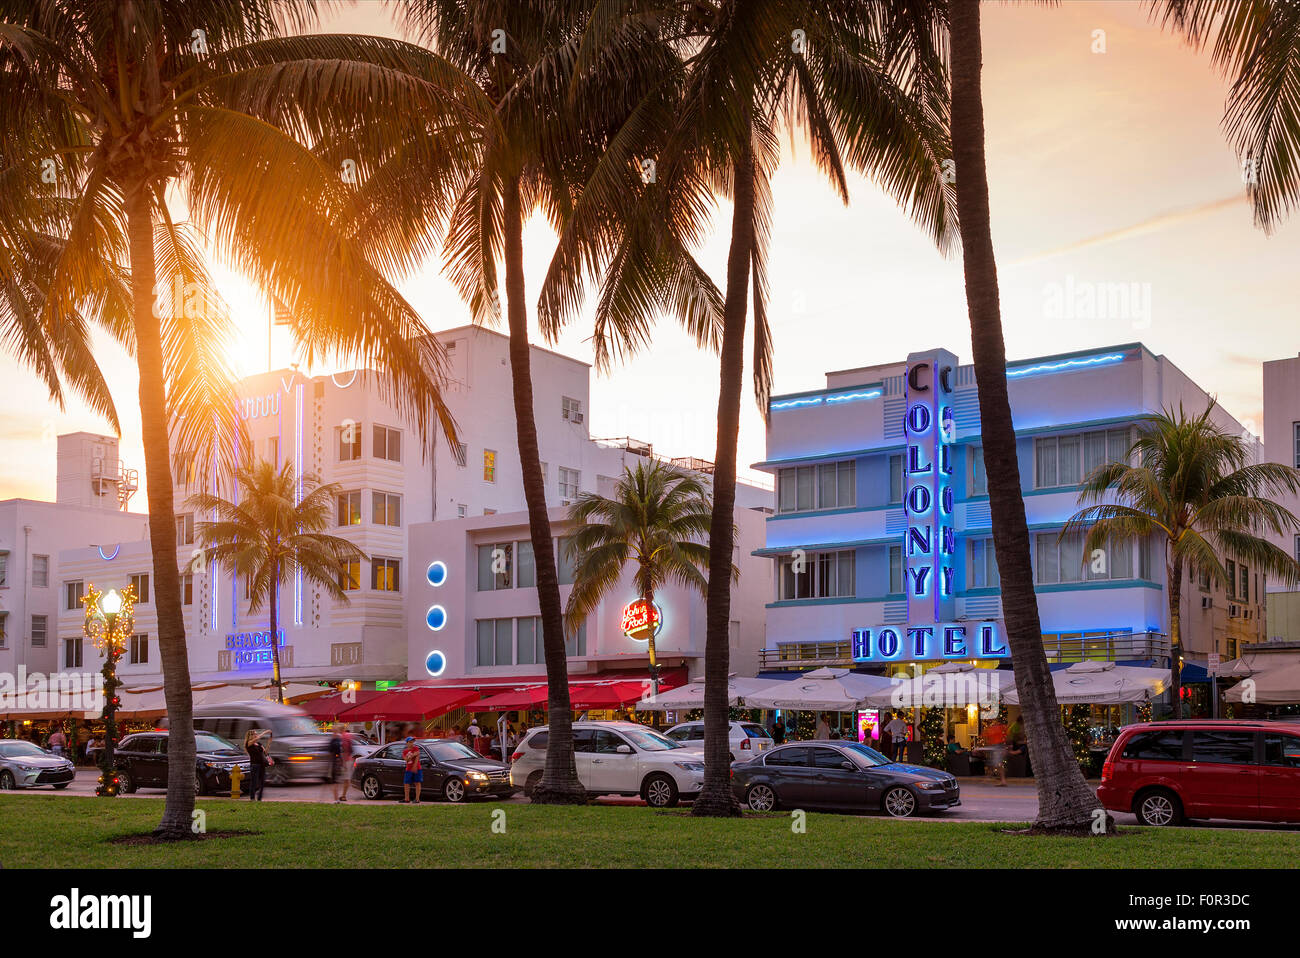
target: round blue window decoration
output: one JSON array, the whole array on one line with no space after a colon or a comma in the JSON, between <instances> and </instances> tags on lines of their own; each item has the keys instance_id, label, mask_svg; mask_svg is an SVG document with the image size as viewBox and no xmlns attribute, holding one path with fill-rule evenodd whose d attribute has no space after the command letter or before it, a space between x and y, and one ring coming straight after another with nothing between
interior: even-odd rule
<instances>
[{"instance_id":1,"label":"round blue window decoration","mask_svg":"<svg viewBox=\"0 0 1300 958\"><path fill-rule=\"evenodd\" d=\"M436 677L442 674L445 670L447 663L445 654L439 650L434 650L429 652L425 662L426 671L432 676Z\"/></svg>"},{"instance_id":2,"label":"round blue window decoration","mask_svg":"<svg viewBox=\"0 0 1300 958\"><path fill-rule=\"evenodd\" d=\"M447 581L448 571L446 564L440 560L434 560L428 567L426 574L427 581L433 586L437 587L442 585Z\"/></svg>"},{"instance_id":3,"label":"round blue window decoration","mask_svg":"<svg viewBox=\"0 0 1300 958\"><path fill-rule=\"evenodd\" d=\"M435 605L430 607L426 615L426 622L429 628L434 631L441 630L447 623L447 614L445 609L439 605Z\"/></svg>"}]
</instances>

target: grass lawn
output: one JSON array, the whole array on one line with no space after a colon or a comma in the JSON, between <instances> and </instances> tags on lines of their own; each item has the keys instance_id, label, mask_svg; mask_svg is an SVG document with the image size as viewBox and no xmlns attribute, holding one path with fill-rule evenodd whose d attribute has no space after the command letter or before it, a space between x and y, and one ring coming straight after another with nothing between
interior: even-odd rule
<instances>
[{"instance_id":1,"label":"grass lawn","mask_svg":"<svg viewBox=\"0 0 1300 958\"><path fill-rule=\"evenodd\" d=\"M561 808L512 804L462 807L351 804L344 806L283 802L255 803L201 799L209 831L255 831L261 834L164 845L110 844L114 837L150 832L160 818L163 799L97 800L0 796L0 863L4 868L257 867L850 867L854 868L1041 867L1175 868L1180 867L1292 867L1300 854L1300 832L1130 828L1114 839L1041 838L1000 834L997 824L909 821L809 813L804 834L793 833L789 815L749 816L739 820L695 820L681 810L659 812L640 807ZM496 808L505 810L505 834L491 831Z\"/></svg>"}]
</instances>

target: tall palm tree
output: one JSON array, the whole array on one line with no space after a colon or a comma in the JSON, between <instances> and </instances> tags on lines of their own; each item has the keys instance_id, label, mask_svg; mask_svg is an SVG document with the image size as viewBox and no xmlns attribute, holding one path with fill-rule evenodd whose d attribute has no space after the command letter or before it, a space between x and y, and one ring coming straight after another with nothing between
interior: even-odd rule
<instances>
[{"instance_id":1,"label":"tall palm tree","mask_svg":"<svg viewBox=\"0 0 1300 958\"><path fill-rule=\"evenodd\" d=\"M730 595L740 402L744 386L746 325L752 296L755 391L764 411L771 381L771 342L767 319L767 251L772 215L770 181L779 161L778 137L783 128L806 134L815 162L847 202L847 167L866 173L899 202L942 249L954 232L954 206L940 163L948 153L944 104L906 76L914 64L889 56L877 5L853 0L831 3L787 0L685 0L679 3L622 4L661 21L666 35L676 37L687 69L656 167L665 222L699 221L719 193L733 201L723 307L707 599L705 670L705 783L692 812L698 815L737 815L740 811L730 791L727 741Z\"/></svg>"},{"instance_id":2,"label":"tall palm tree","mask_svg":"<svg viewBox=\"0 0 1300 958\"><path fill-rule=\"evenodd\" d=\"M197 523L196 534L207 564L218 563L246 581L250 615L268 607L274 682L278 702L284 702L278 636L279 595L281 582L298 574L344 604L350 599L345 584L357 589L361 583L349 579L348 563L365 561L366 557L351 541L322 532L330 525L340 486L319 484L315 476L303 475L301 495L298 499L298 478L291 462L287 460L280 466L264 459L238 467L234 476L238 497L232 500L206 492L189 497L188 504L196 510L218 517L214 521Z\"/></svg>"},{"instance_id":3,"label":"tall palm tree","mask_svg":"<svg viewBox=\"0 0 1300 958\"><path fill-rule=\"evenodd\" d=\"M196 0L182 4L137 0L0 0L0 118L14 147L5 160L51 173L49 204L62 204L38 327L58 332L79 308L131 345L137 361L161 659L169 719L177 734L160 837L189 838L194 791L185 769L192 758L192 704L176 556L172 477L172 452L195 459L201 470L212 458L193 450L214 440L229 448L236 439L232 416L178 416L192 388L220 393L219 370L206 361L222 313L200 295L198 309L172 303L157 284L176 275L198 279L185 232L171 215L168 197L186 204L198 236L289 308L294 333L311 358L335 354L376 367L390 399L415 420L425 440L438 426L454 437L454 425L438 391L443 355L415 312L372 264L401 262L411 241L388 221L357 222L351 188L371 171L364 160L387 135L402 139L401 116L440 116L447 131L439 149L459 150L474 96L437 57L413 45L379 38L285 35L313 21L316 6L304 0ZM349 135L358 157L351 166L329 167L307 145L342 143ZM107 302L97 283L110 272L124 283L125 303ZM41 225L24 214L24 201L5 191L0 203L15 222Z\"/></svg>"},{"instance_id":4,"label":"tall palm tree","mask_svg":"<svg viewBox=\"0 0 1300 958\"><path fill-rule=\"evenodd\" d=\"M627 564L633 563L637 594L646 609L653 609L656 595L666 583L675 582L705 595L708 584L703 572L708 566L709 550L705 542L711 521L711 505L707 483L655 460L649 464L639 463L619 479L611 499L596 493L582 493L569 511L575 527L567 542L568 554L574 565L574 583L566 605L566 626L572 631L586 620L618 583ZM652 621L646 635L653 693L659 694L659 674L655 644L655 629ZM739 578L739 570L733 566L731 581Z\"/></svg>"},{"instance_id":5,"label":"tall palm tree","mask_svg":"<svg viewBox=\"0 0 1300 958\"><path fill-rule=\"evenodd\" d=\"M1174 715L1181 718L1181 590L1185 569L1234 586L1220 559L1228 555L1291 586L1300 580L1300 565L1287 552L1258 534L1268 532L1280 537L1300 527L1300 519L1268 496L1300 494L1300 470L1278 463L1250 463L1250 450L1243 437L1227 432L1210 420L1215 404L1212 399L1203 412L1188 417L1181 406L1146 418L1141 422L1128 461L1104 463L1085 478L1079 497L1080 503L1095 503L1072 515L1061 536L1086 532L1083 554L1156 536L1162 543L1166 562L1166 595L1169 611Z\"/></svg>"},{"instance_id":6,"label":"tall palm tree","mask_svg":"<svg viewBox=\"0 0 1300 958\"><path fill-rule=\"evenodd\" d=\"M412 232L450 215L444 252L450 276L472 308L476 322L497 322L500 298L497 258L503 259L505 304L518 449L533 550L547 675L550 740L544 774L532 800L543 803L578 803L586 801L573 758L563 613L535 422L523 256L523 227L532 213L543 212L557 229L571 216L574 202L626 120L674 66L671 52L646 29L615 27L598 47L586 41L586 30L598 0L414 0L397 8L400 21L473 82L489 109L478 122L479 150L468 164L434 155L426 167L397 151L390 157L393 183L408 183L422 173L439 187L436 196L410 222ZM644 295L623 307L602 338L631 350L642 344L650 315L670 298L679 318L702 345L712 340L720 297L681 245L638 262ZM425 135L436 144L441 129L431 123ZM373 209L382 208L385 191L372 196ZM609 226L608 210L600 218Z\"/></svg>"}]
</instances>

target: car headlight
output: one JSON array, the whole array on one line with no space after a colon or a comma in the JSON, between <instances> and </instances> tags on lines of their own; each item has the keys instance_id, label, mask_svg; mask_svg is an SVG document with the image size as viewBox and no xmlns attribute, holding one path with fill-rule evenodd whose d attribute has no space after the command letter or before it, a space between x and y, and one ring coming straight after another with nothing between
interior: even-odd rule
<instances>
[{"instance_id":1,"label":"car headlight","mask_svg":"<svg viewBox=\"0 0 1300 958\"><path fill-rule=\"evenodd\" d=\"M18 769L25 772L38 771L40 767L18 764Z\"/></svg>"},{"instance_id":2,"label":"car headlight","mask_svg":"<svg viewBox=\"0 0 1300 958\"><path fill-rule=\"evenodd\" d=\"M677 767L689 771L703 771L705 767L704 763L700 762L673 762Z\"/></svg>"},{"instance_id":3,"label":"car headlight","mask_svg":"<svg viewBox=\"0 0 1300 958\"><path fill-rule=\"evenodd\" d=\"M941 783L928 780L915 782L916 787L925 790L941 790L943 787Z\"/></svg>"},{"instance_id":4,"label":"car headlight","mask_svg":"<svg viewBox=\"0 0 1300 958\"><path fill-rule=\"evenodd\" d=\"M487 781L488 777L486 774L475 771L469 771L466 777L476 781Z\"/></svg>"}]
</instances>

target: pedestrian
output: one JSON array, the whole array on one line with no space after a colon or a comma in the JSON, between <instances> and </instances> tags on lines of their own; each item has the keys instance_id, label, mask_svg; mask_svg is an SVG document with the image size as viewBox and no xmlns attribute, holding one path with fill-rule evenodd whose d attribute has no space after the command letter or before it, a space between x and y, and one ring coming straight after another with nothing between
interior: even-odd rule
<instances>
[{"instance_id":1,"label":"pedestrian","mask_svg":"<svg viewBox=\"0 0 1300 958\"><path fill-rule=\"evenodd\" d=\"M829 726L826 713L821 713L818 717L814 738L816 740L828 740L831 738Z\"/></svg>"},{"instance_id":2,"label":"pedestrian","mask_svg":"<svg viewBox=\"0 0 1300 958\"><path fill-rule=\"evenodd\" d=\"M995 719L990 725L985 728L983 737L986 747L985 753L986 769L996 769L1000 780L997 784L1001 786L1007 785L1006 774L1006 765L1007 751L1006 744L1008 732L1006 725L999 719Z\"/></svg>"},{"instance_id":3,"label":"pedestrian","mask_svg":"<svg viewBox=\"0 0 1300 958\"><path fill-rule=\"evenodd\" d=\"M421 765L421 750L415 743L415 738L408 736L405 740L405 746L401 754L405 767L403 782L404 789L401 803L414 803L419 804L422 787L423 775ZM410 797L411 785L414 785L415 797L413 802Z\"/></svg>"},{"instance_id":4,"label":"pedestrian","mask_svg":"<svg viewBox=\"0 0 1300 958\"><path fill-rule=\"evenodd\" d=\"M891 712L886 711L878 721L877 730L878 736L876 740L877 750L887 758L892 758L892 736L887 727L888 721L892 716Z\"/></svg>"},{"instance_id":5,"label":"pedestrian","mask_svg":"<svg viewBox=\"0 0 1300 958\"><path fill-rule=\"evenodd\" d=\"M1009 755L1020 755L1024 757L1025 775L1032 775L1029 762L1029 755L1027 745L1027 738L1021 715L1017 717L1007 731L1007 740L1009 744Z\"/></svg>"},{"instance_id":6,"label":"pedestrian","mask_svg":"<svg viewBox=\"0 0 1300 958\"><path fill-rule=\"evenodd\" d=\"M50 735L47 741L47 746L52 753L57 756L62 756L66 746L67 740L62 730L62 726L56 725L53 732Z\"/></svg>"},{"instance_id":7,"label":"pedestrian","mask_svg":"<svg viewBox=\"0 0 1300 958\"><path fill-rule=\"evenodd\" d=\"M774 745L780 745L785 743L785 730L784 725L778 720L773 721L771 728L771 735Z\"/></svg>"},{"instance_id":8,"label":"pedestrian","mask_svg":"<svg viewBox=\"0 0 1300 958\"><path fill-rule=\"evenodd\" d=\"M261 739L269 735L269 731L259 732L250 728L245 737L244 745L250 761L249 801L263 801L267 767L275 761L267 755L264 747L261 743Z\"/></svg>"},{"instance_id":9,"label":"pedestrian","mask_svg":"<svg viewBox=\"0 0 1300 958\"><path fill-rule=\"evenodd\" d=\"M335 734L331 741L331 752L334 758L333 781L336 785L335 802L346 802L352 767L354 748L354 738L344 725L336 723L334 727Z\"/></svg>"},{"instance_id":10,"label":"pedestrian","mask_svg":"<svg viewBox=\"0 0 1300 958\"><path fill-rule=\"evenodd\" d=\"M77 747L76 762L83 765L87 763L87 750L90 737L90 731L87 724L82 724L77 731L76 737Z\"/></svg>"},{"instance_id":11,"label":"pedestrian","mask_svg":"<svg viewBox=\"0 0 1300 958\"><path fill-rule=\"evenodd\" d=\"M903 761L906 757L908 724L902 719L900 712L891 712L892 717L886 726L886 730L890 736L891 745L893 749L893 754L889 756L896 761Z\"/></svg>"}]
</instances>

